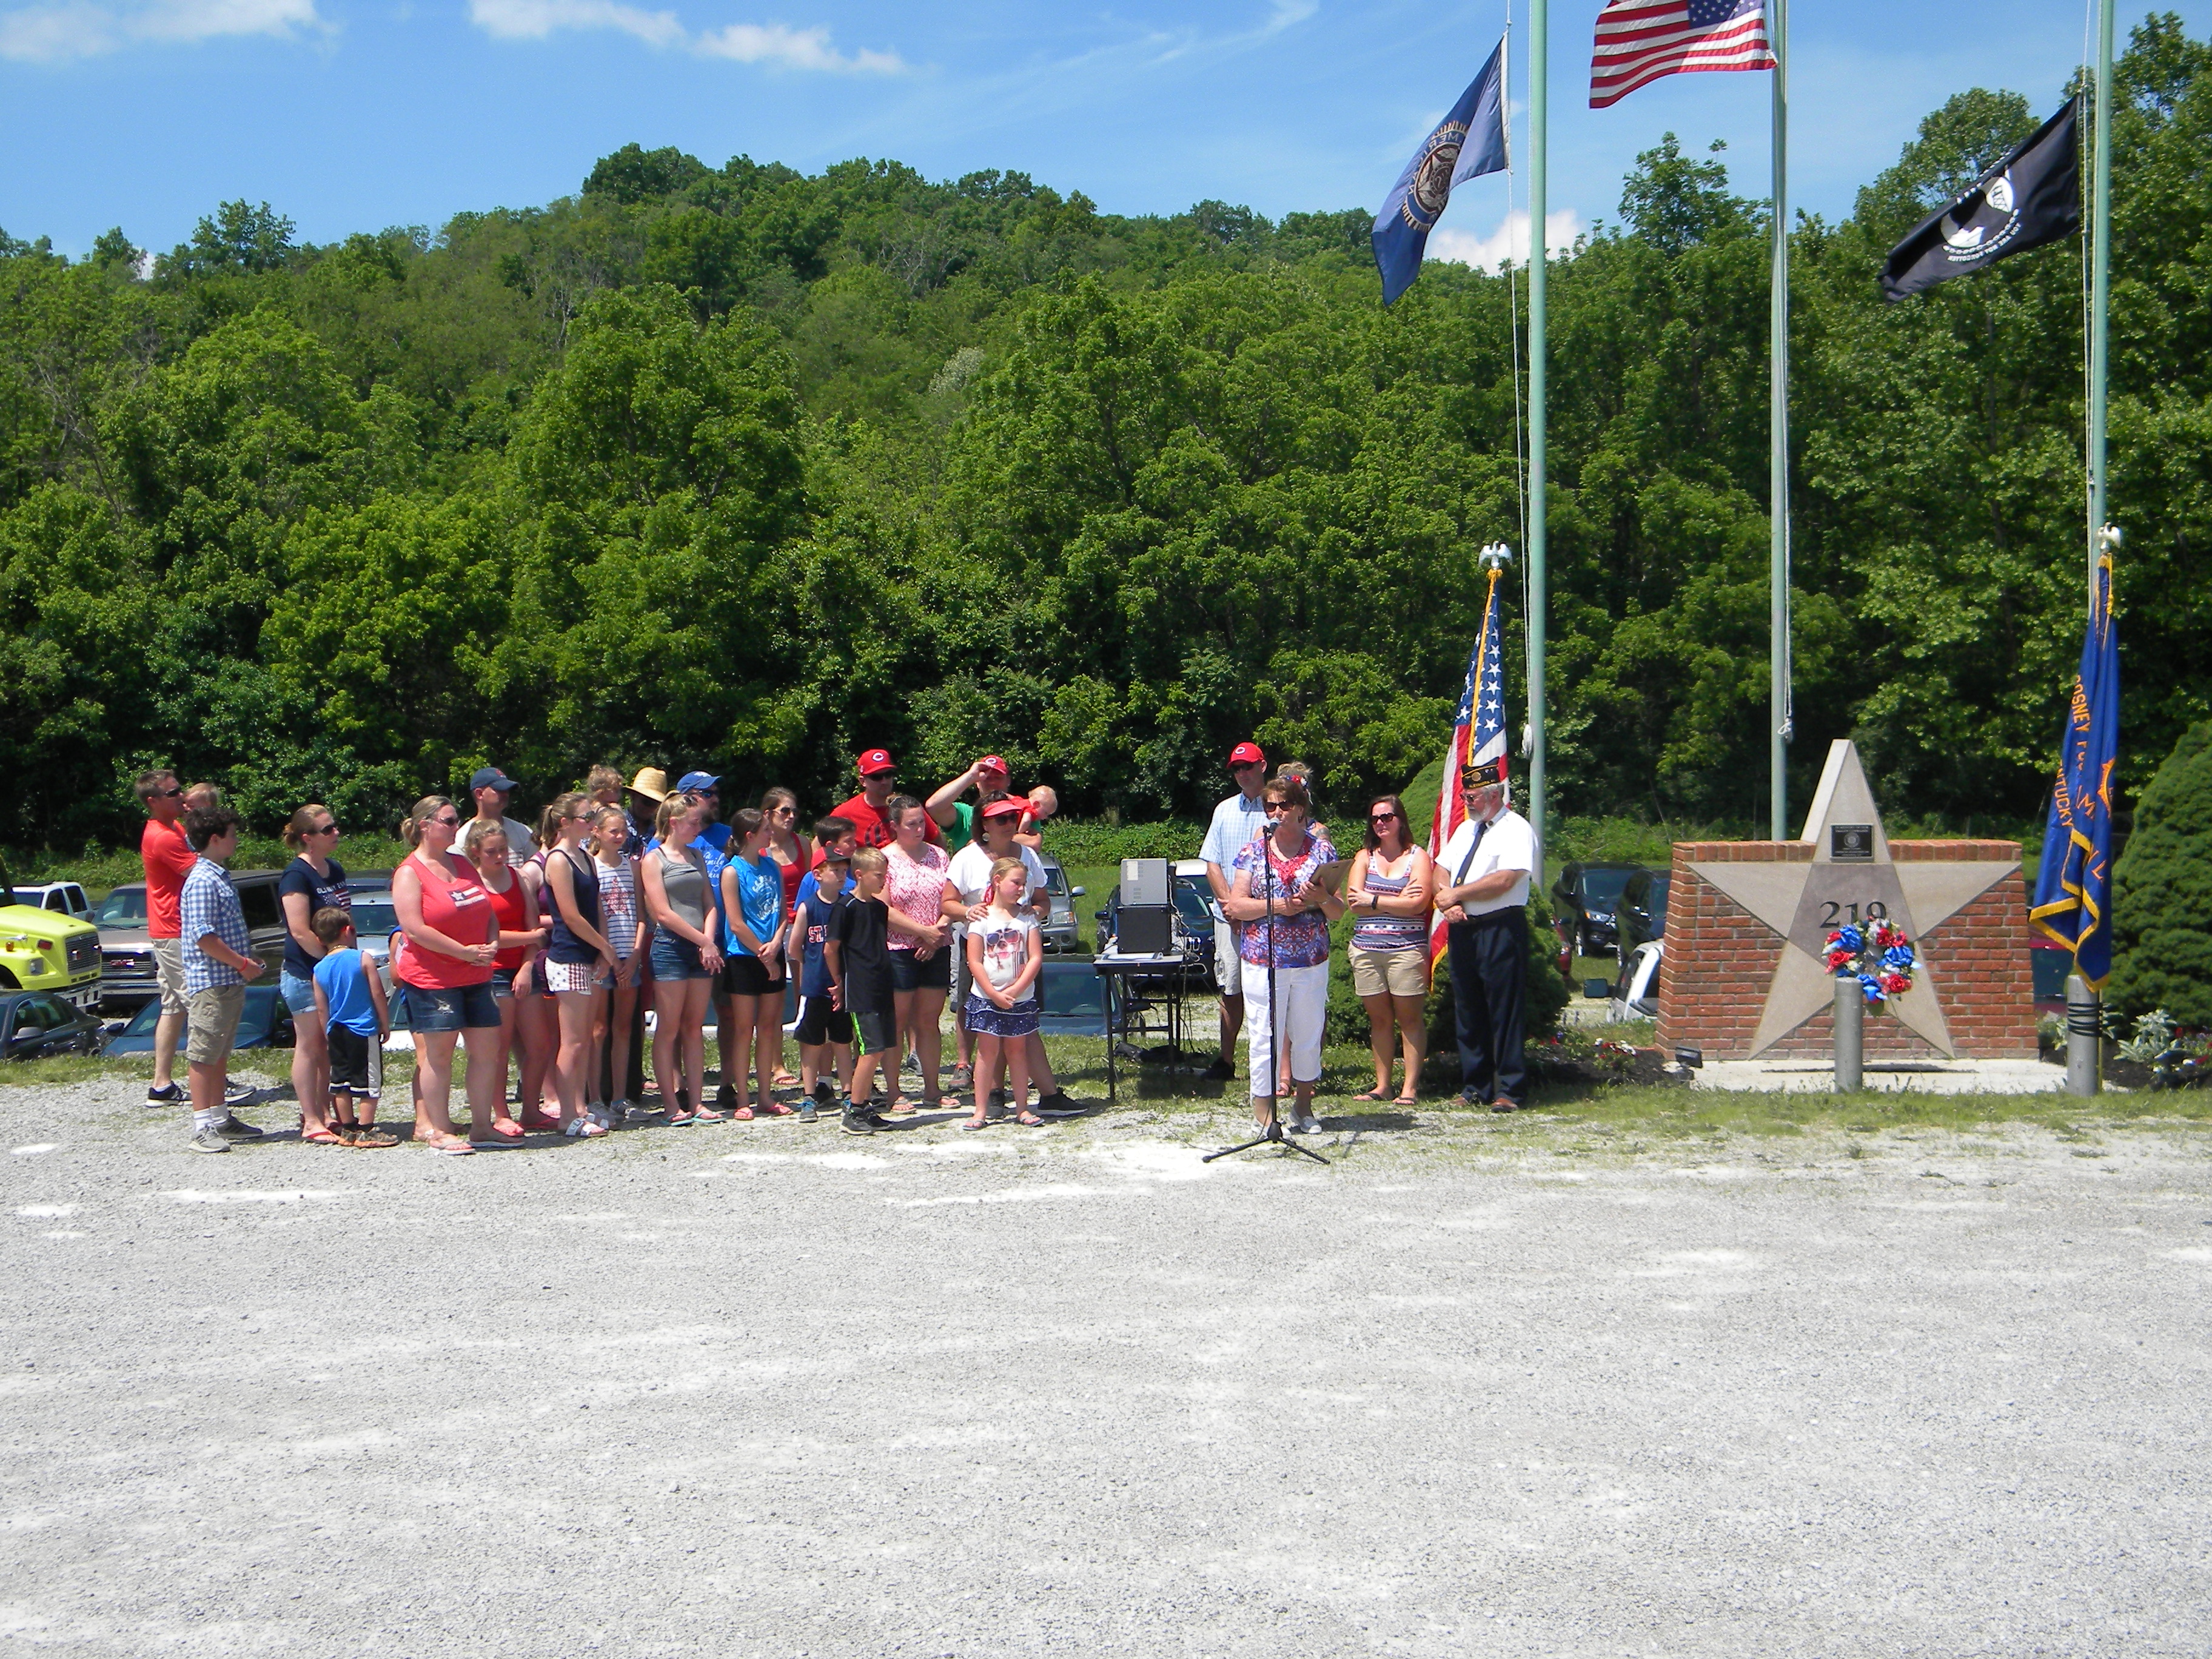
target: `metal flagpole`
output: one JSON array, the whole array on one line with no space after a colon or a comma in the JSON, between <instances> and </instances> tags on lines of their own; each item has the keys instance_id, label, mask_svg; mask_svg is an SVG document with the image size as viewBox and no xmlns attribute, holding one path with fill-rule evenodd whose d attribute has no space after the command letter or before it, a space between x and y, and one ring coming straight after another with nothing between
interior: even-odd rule
<instances>
[{"instance_id":1,"label":"metal flagpole","mask_svg":"<svg viewBox=\"0 0 2212 1659\"><path fill-rule=\"evenodd\" d=\"M2088 347L2087 474L2087 603L2094 608L2101 536L2106 516L2106 421L2111 182L2111 113L2114 25L2113 0L2100 0L2095 89L2095 122L2092 208L2093 250L2092 307Z\"/></svg>"},{"instance_id":2,"label":"metal flagpole","mask_svg":"<svg viewBox=\"0 0 2212 1659\"><path fill-rule=\"evenodd\" d=\"M1529 93L1531 162L1529 174L1529 485L1528 637L1528 641L1529 819L1535 842L1537 880L1541 885L1546 836L1546 723L1545 664L1547 599L1547 263L1545 240L1547 180L1548 0L1532 0L1530 13Z\"/></svg>"},{"instance_id":3,"label":"metal flagpole","mask_svg":"<svg viewBox=\"0 0 2212 1659\"><path fill-rule=\"evenodd\" d=\"M1771 710L1770 839L1778 842L1788 839L1787 755L1791 735L1790 585L1789 439L1789 231L1786 189L1787 115L1786 71L1788 20L1787 0L1769 0L1773 53L1771 163L1773 207L1771 309L1770 655Z\"/></svg>"}]
</instances>

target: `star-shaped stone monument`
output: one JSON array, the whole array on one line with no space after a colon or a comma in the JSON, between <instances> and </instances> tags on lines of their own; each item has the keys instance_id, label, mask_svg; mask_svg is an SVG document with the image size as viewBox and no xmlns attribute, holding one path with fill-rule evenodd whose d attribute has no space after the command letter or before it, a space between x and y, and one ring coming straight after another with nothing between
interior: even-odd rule
<instances>
[{"instance_id":1,"label":"star-shaped stone monument","mask_svg":"<svg viewBox=\"0 0 2212 1659\"><path fill-rule=\"evenodd\" d=\"M1889 844L1854 744L1834 741L1801 838L1814 847L1811 864L1698 862L1691 869L1780 935L1783 944L1750 1053L1754 1058L1833 1002L1834 976L1826 963L1826 938L1837 926L1887 920L1911 939L1917 957L1911 989L1890 1003L1900 1022L1948 1057L1954 1051L1934 986L1936 969L1922 945L1923 937L2020 866L2010 861L1891 861Z\"/></svg>"}]
</instances>

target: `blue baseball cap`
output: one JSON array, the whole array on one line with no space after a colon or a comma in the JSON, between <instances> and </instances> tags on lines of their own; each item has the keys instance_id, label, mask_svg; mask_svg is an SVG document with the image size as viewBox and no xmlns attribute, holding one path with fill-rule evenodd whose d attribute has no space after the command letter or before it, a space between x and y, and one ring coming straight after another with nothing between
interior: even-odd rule
<instances>
[{"instance_id":1,"label":"blue baseball cap","mask_svg":"<svg viewBox=\"0 0 2212 1659\"><path fill-rule=\"evenodd\" d=\"M471 791L489 787L510 792L519 787L516 781L507 776L497 767L484 767L472 774L470 784Z\"/></svg>"},{"instance_id":2,"label":"blue baseball cap","mask_svg":"<svg viewBox=\"0 0 2212 1659\"><path fill-rule=\"evenodd\" d=\"M692 771L680 778L677 786L678 791L684 793L718 791L720 778L699 771Z\"/></svg>"}]
</instances>

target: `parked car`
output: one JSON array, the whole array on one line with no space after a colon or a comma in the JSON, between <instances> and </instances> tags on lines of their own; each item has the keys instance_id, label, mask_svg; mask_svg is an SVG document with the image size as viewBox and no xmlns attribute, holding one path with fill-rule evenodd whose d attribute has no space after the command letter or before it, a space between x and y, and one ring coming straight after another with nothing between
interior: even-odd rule
<instances>
[{"instance_id":1,"label":"parked car","mask_svg":"<svg viewBox=\"0 0 2212 1659\"><path fill-rule=\"evenodd\" d=\"M1611 1003L1611 1018L1615 1020L1630 1020L1656 1017L1660 972L1663 957L1663 941L1651 940L1638 945L1625 961L1624 971Z\"/></svg>"},{"instance_id":2,"label":"parked car","mask_svg":"<svg viewBox=\"0 0 2212 1659\"><path fill-rule=\"evenodd\" d=\"M1556 904L1555 921L1563 945L1573 954L1596 955L1613 952L1617 945L1616 911L1621 895L1632 876L1644 872L1642 866L1625 863L1577 863L1567 864L1552 890Z\"/></svg>"},{"instance_id":3,"label":"parked car","mask_svg":"<svg viewBox=\"0 0 2212 1659\"><path fill-rule=\"evenodd\" d=\"M1175 860L1170 872L1170 900L1175 912L1174 931L1176 942L1186 960L1184 980L1187 989L1210 992L1215 988L1215 923L1212 893L1203 860ZM1097 914L1097 949L1103 952L1109 948L1117 933L1121 892L1118 884L1109 893L1107 907Z\"/></svg>"},{"instance_id":4,"label":"parked car","mask_svg":"<svg viewBox=\"0 0 2212 1659\"><path fill-rule=\"evenodd\" d=\"M2029 947L2034 1005L2039 1015L2053 1015L2063 1019L2065 1010L2066 980L2075 971L2073 953L2054 944L2033 944Z\"/></svg>"},{"instance_id":5,"label":"parked car","mask_svg":"<svg viewBox=\"0 0 2212 1659\"><path fill-rule=\"evenodd\" d=\"M35 991L0 994L0 1055L14 1060L76 1054L90 1054L99 1052L102 1028L95 1015L51 992Z\"/></svg>"},{"instance_id":6,"label":"parked car","mask_svg":"<svg viewBox=\"0 0 2212 1659\"><path fill-rule=\"evenodd\" d=\"M1063 866L1052 854L1039 854L1045 872L1047 892L1050 902L1050 915L1041 929L1042 947L1048 952L1074 951L1079 948L1079 930L1073 900L1086 896L1084 886L1069 887Z\"/></svg>"},{"instance_id":7,"label":"parked car","mask_svg":"<svg viewBox=\"0 0 2212 1659\"><path fill-rule=\"evenodd\" d=\"M121 1013L158 999L159 987L148 922L144 883L139 882L118 886L97 906L98 956L105 972L99 988L101 1006ZM239 894L252 953L268 966L268 981L273 986L287 936L276 890L281 872L273 871L233 871L231 879Z\"/></svg>"},{"instance_id":8,"label":"parked car","mask_svg":"<svg viewBox=\"0 0 2212 1659\"><path fill-rule=\"evenodd\" d=\"M271 975L268 982L248 984L234 1048L241 1049L257 1048L291 1048L295 1041L293 1018L285 1007ZM107 1039L100 1052L109 1058L152 1054L155 1028L161 1012L158 997L143 1004L128 1022Z\"/></svg>"},{"instance_id":9,"label":"parked car","mask_svg":"<svg viewBox=\"0 0 2212 1659\"><path fill-rule=\"evenodd\" d=\"M96 928L68 913L20 900L3 867L0 869L0 990L37 990L51 992L78 1008L95 1008L100 998L101 963Z\"/></svg>"},{"instance_id":10,"label":"parked car","mask_svg":"<svg viewBox=\"0 0 2212 1659\"><path fill-rule=\"evenodd\" d=\"M1663 938L1667 902L1671 883L1670 870L1640 869L1632 876L1620 894L1615 912L1617 951L1624 969L1639 945Z\"/></svg>"},{"instance_id":11,"label":"parked car","mask_svg":"<svg viewBox=\"0 0 2212 1659\"><path fill-rule=\"evenodd\" d=\"M71 916L78 921L91 922L94 908L82 884L72 880L42 884L19 884L15 887L15 902Z\"/></svg>"}]
</instances>

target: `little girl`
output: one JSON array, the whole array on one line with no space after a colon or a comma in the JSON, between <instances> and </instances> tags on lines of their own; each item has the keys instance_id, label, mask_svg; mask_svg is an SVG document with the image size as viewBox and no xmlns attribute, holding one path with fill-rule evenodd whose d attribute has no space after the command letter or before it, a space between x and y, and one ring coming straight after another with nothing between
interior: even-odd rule
<instances>
[{"instance_id":1,"label":"little girl","mask_svg":"<svg viewBox=\"0 0 2212 1659\"><path fill-rule=\"evenodd\" d=\"M606 936L616 950L617 964L613 970L611 997L600 1004L605 1024L593 1038L605 1060L608 1124L621 1123L634 1108L623 1093L628 1074L629 1048L646 928L637 894L635 864L626 850L634 831L620 807L606 806L595 809L594 846Z\"/></svg>"},{"instance_id":2,"label":"little girl","mask_svg":"<svg viewBox=\"0 0 2212 1659\"><path fill-rule=\"evenodd\" d=\"M1043 1127L1045 1121L1028 1109L1028 1038L1039 1030L1039 1008L1035 989L1042 969L1041 936L1036 915L1023 902L1029 882L1026 867L1020 858L1005 857L994 861L989 874L988 908L970 915L966 946L973 987L966 1009L968 1024L975 1039L975 1116L961 1127L979 1131L988 1122L988 1105L1003 1063L1009 1073L1007 1098L1024 1103L1016 1121L1026 1127Z\"/></svg>"}]
</instances>

